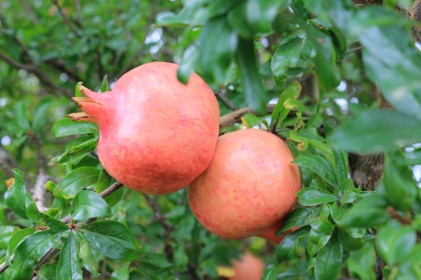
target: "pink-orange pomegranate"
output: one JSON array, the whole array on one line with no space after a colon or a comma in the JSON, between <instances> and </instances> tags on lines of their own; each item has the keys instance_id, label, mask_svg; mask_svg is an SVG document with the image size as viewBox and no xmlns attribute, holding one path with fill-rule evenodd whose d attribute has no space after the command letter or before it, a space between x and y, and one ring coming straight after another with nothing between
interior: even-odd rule
<instances>
[{"instance_id":1,"label":"pink-orange pomegranate","mask_svg":"<svg viewBox=\"0 0 421 280\"><path fill-rule=\"evenodd\" d=\"M100 132L100 137L98 145L98 156L106 171L114 178L128 187L143 193L154 194L165 194L177 191L190 183L208 167L214 152L219 130L219 107L213 92L196 73L191 76L186 86L177 80L177 64L162 62L152 62L140 66L128 72L117 81L111 92L97 93L81 86L80 90L86 97L77 97L73 98L84 112L69 115L75 120L81 120L90 121L98 124Z\"/></svg>"},{"instance_id":2,"label":"pink-orange pomegranate","mask_svg":"<svg viewBox=\"0 0 421 280\"><path fill-rule=\"evenodd\" d=\"M293 162L293 156L287 145L278 137L268 132L254 129L247 129L225 134L219 138L213 158L207 170L191 183L188 189L188 201L195 216L207 229L224 239L241 239L251 236L260 236L267 239L273 243L278 243L283 239L275 235L276 230L281 226L283 220L295 205L297 193L301 186L300 174L298 168Z\"/></svg>"},{"instance_id":3,"label":"pink-orange pomegranate","mask_svg":"<svg viewBox=\"0 0 421 280\"><path fill-rule=\"evenodd\" d=\"M262 279L265 267L265 265L263 261L249 252L246 252L241 258L240 260L233 260L232 262L233 266L232 267L234 271L234 276L230 277L229 280L258 280Z\"/></svg>"}]
</instances>

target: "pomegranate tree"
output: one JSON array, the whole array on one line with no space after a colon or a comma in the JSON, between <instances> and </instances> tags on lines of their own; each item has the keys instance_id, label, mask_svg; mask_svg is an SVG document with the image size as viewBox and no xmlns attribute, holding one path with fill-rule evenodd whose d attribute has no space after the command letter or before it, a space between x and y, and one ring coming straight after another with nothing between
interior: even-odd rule
<instances>
[{"instance_id":1,"label":"pomegranate tree","mask_svg":"<svg viewBox=\"0 0 421 280\"><path fill-rule=\"evenodd\" d=\"M301 185L298 167L293 162L293 156L287 145L278 137L268 132L254 129L247 129L225 134L219 138L213 158L207 170L196 179L188 188L188 200L193 213L202 224L213 233L225 239L241 239L251 236L260 236L274 243L278 243L282 239L274 234L281 225L282 221L295 205L297 192Z\"/></svg>"},{"instance_id":2,"label":"pomegranate tree","mask_svg":"<svg viewBox=\"0 0 421 280\"><path fill-rule=\"evenodd\" d=\"M81 86L80 91L86 96L73 98L84 112L69 115L75 120L84 120L98 124L100 132L100 137L98 145L98 153L99 159L107 172L114 178L128 187L143 193L156 194L164 194L176 191L184 187L190 183L208 167L214 152L219 130L219 107L213 92L196 73L191 76L189 82L185 85L178 81L176 73L179 65L163 62L152 62L140 66L130 71L121 77L110 92L98 93Z\"/></svg>"}]
</instances>

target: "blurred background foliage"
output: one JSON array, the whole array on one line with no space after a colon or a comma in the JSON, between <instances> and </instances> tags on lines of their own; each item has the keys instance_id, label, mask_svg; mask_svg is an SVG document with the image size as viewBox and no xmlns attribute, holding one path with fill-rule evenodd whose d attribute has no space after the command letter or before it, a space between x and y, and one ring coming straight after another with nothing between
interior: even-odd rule
<instances>
[{"instance_id":1,"label":"blurred background foliage","mask_svg":"<svg viewBox=\"0 0 421 280\"><path fill-rule=\"evenodd\" d=\"M233 271L221 269L247 249L262 258L268 266L263 279L420 279L421 193L419 187L421 175L421 67L419 22L421 7L419 1L405 0L366 1L255 0L129 1L32 0L6 1L0 3L0 261L4 268L10 265L10 256L28 253L30 258L16 260L0 277L15 278L19 266L29 267L26 278L36 269L39 279L60 279L60 270L67 266L81 267L72 277L111 279L214 279L228 275ZM238 115L237 123L224 125L221 131L226 132L245 127L267 129L287 140L301 169L303 188L298 195L299 203L281 231L300 226L299 230L290 235L278 246L273 246L258 238L251 238L244 241L224 241L209 233L197 222L187 206L185 191L160 197L147 196L128 190L120 189L104 199L98 196L90 200L92 191L76 196L57 189L65 185L63 178L80 178L81 168L96 178L90 189L99 193L115 182L102 170L94 150L97 133L88 127L74 126L62 118L78 109L70 100L78 81L95 90L111 87L122 74L139 65L152 61L172 61L180 64L178 78L185 83L193 71L199 73L213 89L219 101L222 115L250 106L247 114ZM136 239L130 254L111 257L92 245L88 236L58 229L57 244L41 246L45 253L52 249L69 250L75 237L76 257L51 258L37 266L40 256L28 252L23 241L34 237L34 229L60 227L60 223L69 213L78 214L82 224L96 218L103 222L116 221L127 226ZM46 218L33 209L23 195L7 194L6 180L15 176L15 189L24 184L39 205L37 183L42 185ZM103 206L99 212L82 211L76 205L89 205L94 201ZM10 201L24 201L24 210L11 205ZM16 180L20 176L14 167L25 173L21 182Z\"/></svg>"}]
</instances>

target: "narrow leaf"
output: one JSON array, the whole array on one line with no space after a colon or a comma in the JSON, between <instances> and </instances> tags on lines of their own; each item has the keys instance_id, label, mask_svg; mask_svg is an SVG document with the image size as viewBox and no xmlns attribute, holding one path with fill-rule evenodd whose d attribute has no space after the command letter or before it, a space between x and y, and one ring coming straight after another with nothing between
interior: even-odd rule
<instances>
[{"instance_id":1,"label":"narrow leaf","mask_svg":"<svg viewBox=\"0 0 421 280\"><path fill-rule=\"evenodd\" d=\"M61 251L60 256L57 267L57 279L63 279L82 280L83 278L82 270L79 265L78 248L76 241L73 235L73 231L71 229L69 236L66 241Z\"/></svg>"},{"instance_id":2,"label":"narrow leaf","mask_svg":"<svg viewBox=\"0 0 421 280\"><path fill-rule=\"evenodd\" d=\"M314 271L316 280L337 279L341 269L343 254L342 248L336 238L332 238L326 246L321 249L316 258Z\"/></svg>"},{"instance_id":3,"label":"narrow leaf","mask_svg":"<svg viewBox=\"0 0 421 280\"><path fill-rule=\"evenodd\" d=\"M73 203L72 210L72 218L77 221L81 221L86 220L90 218L101 217L106 217L111 215L111 209L102 197L95 192L91 191L84 190L79 192L75 198Z\"/></svg>"},{"instance_id":4,"label":"narrow leaf","mask_svg":"<svg viewBox=\"0 0 421 280\"><path fill-rule=\"evenodd\" d=\"M99 170L93 167L80 167L80 168L73 170L65 176L63 180L59 182L54 190L54 196L60 196L66 198L66 199L75 197L79 191L96 183L99 175Z\"/></svg>"}]
</instances>

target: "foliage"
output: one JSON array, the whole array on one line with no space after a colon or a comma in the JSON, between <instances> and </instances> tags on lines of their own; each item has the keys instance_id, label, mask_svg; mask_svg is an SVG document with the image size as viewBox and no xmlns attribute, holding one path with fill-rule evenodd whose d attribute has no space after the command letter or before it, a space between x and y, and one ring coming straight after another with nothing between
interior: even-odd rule
<instances>
[{"instance_id":1,"label":"foliage","mask_svg":"<svg viewBox=\"0 0 421 280\"><path fill-rule=\"evenodd\" d=\"M420 279L421 190L418 183L421 160L421 56L413 37L418 38L416 24L401 11L411 7L413 1L384 1L383 5L358 5L348 0L334 1L286 0L278 1L241 0L229 1L216 0L174 1L105 1L38 1L6 1L0 4L0 167L0 255L1 279L30 279L35 270L38 279L76 279L104 277L111 279L217 279L219 267L226 266L246 248L263 257L268 265L262 279L336 279L343 276L365 279ZM266 129L286 140L301 171L302 188L297 195L298 203L277 233L295 229L276 247L266 246L262 239L251 238L243 242L222 240L206 231L195 219L187 205L185 190L169 195L155 197L141 194L122 187L102 169L95 151L99 136L96 125L68 120L65 115L78 109L69 100L78 81L105 92L128 69L153 60L175 61L180 64L178 75L179 81L186 82L193 71L199 73L215 91L224 115L234 109L250 106L252 110L241 117L241 122L221 129L223 133L244 127ZM384 155L384 164L380 162L383 174L372 189L356 180L349 162L355 154ZM37 182L42 182L41 192L47 199L40 203Z\"/></svg>"}]
</instances>

